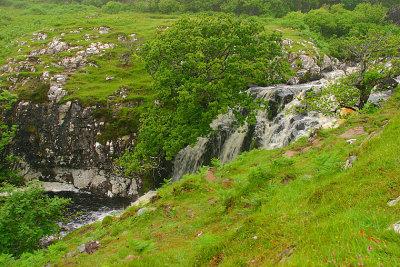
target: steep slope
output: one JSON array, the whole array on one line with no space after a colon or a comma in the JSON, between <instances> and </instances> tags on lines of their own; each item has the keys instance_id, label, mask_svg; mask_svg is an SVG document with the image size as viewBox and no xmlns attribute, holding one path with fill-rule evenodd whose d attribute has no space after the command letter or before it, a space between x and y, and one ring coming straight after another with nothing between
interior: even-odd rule
<instances>
[{"instance_id":1,"label":"steep slope","mask_svg":"<svg viewBox=\"0 0 400 267\"><path fill-rule=\"evenodd\" d=\"M400 235L389 228L400 219L399 204L389 206L387 202L399 197L400 152L400 93L397 91L381 110L352 116L336 129L318 131L309 139L303 138L286 149L256 150L238 156L235 161L220 168L216 165L214 169L202 168L199 174L188 176L176 183L164 185L143 209L135 206L128 208L120 218L108 218L98 223L79 229L48 249L34 254L26 254L16 261L2 257L2 263L18 266L40 266L50 262L52 266L182 266L203 265L240 266L251 265L266 266L281 263L292 266L317 265L373 265L394 266L399 264ZM101 245L86 246L86 252L79 253L77 247L94 239Z\"/></svg>"}]
</instances>

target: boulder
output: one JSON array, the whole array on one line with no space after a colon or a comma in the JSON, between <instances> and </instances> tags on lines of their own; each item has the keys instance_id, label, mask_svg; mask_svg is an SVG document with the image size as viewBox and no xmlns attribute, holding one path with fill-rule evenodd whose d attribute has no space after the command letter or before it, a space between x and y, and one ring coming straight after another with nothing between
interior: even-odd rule
<instances>
[{"instance_id":1,"label":"boulder","mask_svg":"<svg viewBox=\"0 0 400 267\"><path fill-rule=\"evenodd\" d=\"M289 79L287 82L288 85L295 85L300 84L300 78L296 76L294 76L290 78Z\"/></svg>"},{"instance_id":2,"label":"boulder","mask_svg":"<svg viewBox=\"0 0 400 267\"><path fill-rule=\"evenodd\" d=\"M334 65L333 63L331 59L331 58L324 54L322 63L321 67L321 71L324 72L334 71L333 70Z\"/></svg>"},{"instance_id":3,"label":"boulder","mask_svg":"<svg viewBox=\"0 0 400 267\"><path fill-rule=\"evenodd\" d=\"M134 202L130 205L133 206L145 205L149 203L153 197L154 197L158 194L157 191L148 191L147 193L140 197Z\"/></svg>"},{"instance_id":4,"label":"boulder","mask_svg":"<svg viewBox=\"0 0 400 267\"><path fill-rule=\"evenodd\" d=\"M100 246L101 245L99 241L90 241L86 243L79 246L78 247L78 252L82 253L85 252L89 254L93 254Z\"/></svg>"},{"instance_id":5,"label":"boulder","mask_svg":"<svg viewBox=\"0 0 400 267\"><path fill-rule=\"evenodd\" d=\"M309 72L310 80L313 81L317 80L321 78L321 68L319 66L315 65L314 66L310 68Z\"/></svg>"},{"instance_id":6,"label":"boulder","mask_svg":"<svg viewBox=\"0 0 400 267\"><path fill-rule=\"evenodd\" d=\"M392 200L387 203L387 206L392 207L396 205L400 200L400 196L396 198L397 199Z\"/></svg>"},{"instance_id":7,"label":"boulder","mask_svg":"<svg viewBox=\"0 0 400 267\"><path fill-rule=\"evenodd\" d=\"M313 58L310 57L306 55L301 55L298 57L302 64L302 68L306 70L309 70L316 65L316 64L313 59Z\"/></svg>"},{"instance_id":8,"label":"boulder","mask_svg":"<svg viewBox=\"0 0 400 267\"><path fill-rule=\"evenodd\" d=\"M394 91L392 90L386 90L388 91L383 91L373 92L369 97L368 102L369 102L374 105L374 106L379 107L391 96L393 95Z\"/></svg>"}]
</instances>

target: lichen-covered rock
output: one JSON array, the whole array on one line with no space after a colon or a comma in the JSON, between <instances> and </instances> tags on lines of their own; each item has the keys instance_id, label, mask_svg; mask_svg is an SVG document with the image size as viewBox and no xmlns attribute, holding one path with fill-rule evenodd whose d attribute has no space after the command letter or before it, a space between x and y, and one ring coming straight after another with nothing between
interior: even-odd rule
<instances>
[{"instance_id":1,"label":"lichen-covered rock","mask_svg":"<svg viewBox=\"0 0 400 267\"><path fill-rule=\"evenodd\" d=\"M133 145L133 137L122 138L103 144L97 143L97 136L101 131L102 123L96 121L93 114L95 107L82 107L76 102L70 101L62 104L54 102L50 103L35 104L28 102L20 102L14 112L11 123L18 125L18 129L12 145L13 154L21 157L21 166L26 179L39 178L46 181L68 182L73 184L76 188L93 192L94 194L105 195L111 197L126 197L136 199L139 185L137 180L116 173L114 159L120 157L125 150Z\"/></svg>"},{"instance_id":2,"label":"lichen-covered rock","mask_svg":"<svg viewBox=\"0 0 400 267\"><path fill-rule=\"evenodd\" d=\"M331 58L324 54L322 63L321 67L321 71L322 71L326 72L324 71L330 72L328 71L333 71L334 65L334 64L331 59Z\"/></svg>"}]
</instances>

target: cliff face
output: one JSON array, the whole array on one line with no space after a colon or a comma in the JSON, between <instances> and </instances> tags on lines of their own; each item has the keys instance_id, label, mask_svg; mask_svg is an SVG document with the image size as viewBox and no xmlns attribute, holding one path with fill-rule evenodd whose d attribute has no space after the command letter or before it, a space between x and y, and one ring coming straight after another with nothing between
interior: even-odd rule
<instances>
[{"instance_id":1,"label":"cliff face","mask_svg":"<svg viewBox=\"0 0 400 267\"><path fill-rule=\"evenodd\" d=\"M12 153L21 158L21 167L26 179L38 178L47 181L69 182L79 189L88 190L96 194L106 195L110 197L123 197L136 198L138 194L138 181L119 174L117 168L114 163L114 159L122 155L125 149L132 146L133 138L129 136L119 138L115 141L107 141L104 145L96 141L104 122L95 120L93 113L96 107L88 107L84 108L77 103L70 101L62 104L56 102L36 104L29 102L20 102L16 107L12 116L12 123L18 125L18 129L12 145Z\"/></svg>"}]
</instances>

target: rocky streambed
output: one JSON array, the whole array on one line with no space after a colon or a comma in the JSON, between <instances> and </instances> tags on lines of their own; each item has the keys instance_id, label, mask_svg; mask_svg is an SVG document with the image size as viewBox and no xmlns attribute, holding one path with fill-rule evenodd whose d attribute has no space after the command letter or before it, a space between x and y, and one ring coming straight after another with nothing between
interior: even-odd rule
<instances>
[{"instance_id":1,"label":"rocky streambed","mask_svg":"<svg viewBox=\"0 0 400 267\"><path fill-rule=\"evenodd\" d=\"M70 198L72 202L66 215L67 217L71 217L70 221L63 225L62 228L64 233L71 232L83 226L102 220L107 216L113 216L120 215L127 206L131 203L125 199L117 198L111 198L100 196L98 196L85 192L59 191L61 192L47 192L48 195L52 196L56 196L64 198Z\"/></svg>"}]
</instances>

